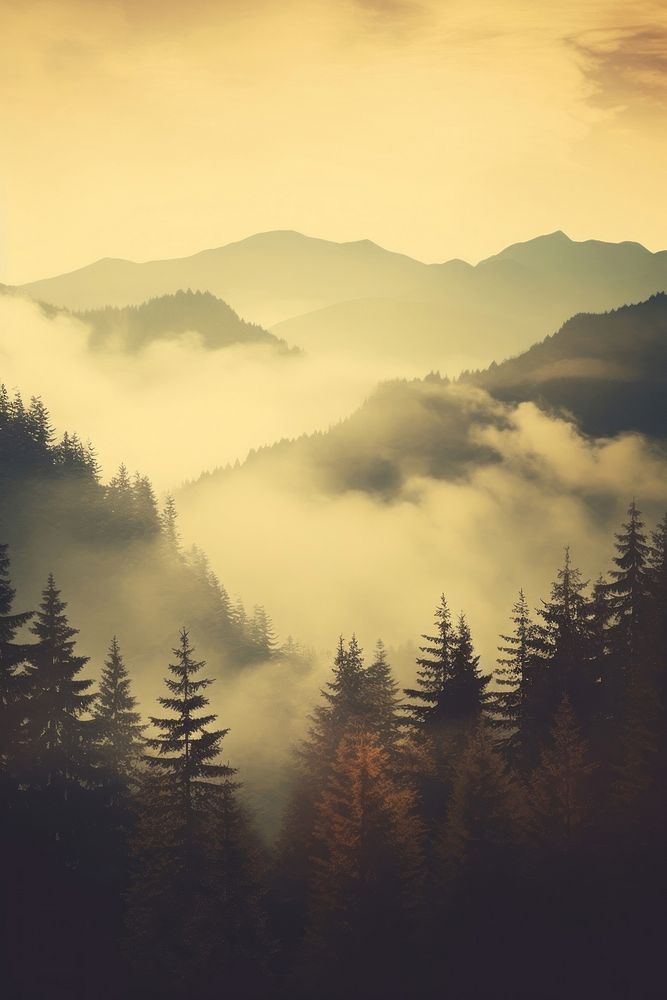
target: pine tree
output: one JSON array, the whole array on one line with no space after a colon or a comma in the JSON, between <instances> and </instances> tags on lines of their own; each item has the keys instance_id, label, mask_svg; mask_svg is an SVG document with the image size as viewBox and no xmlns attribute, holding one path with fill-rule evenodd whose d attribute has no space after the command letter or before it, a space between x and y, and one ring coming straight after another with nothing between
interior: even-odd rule
<instances>
[{"instance_id":1,"label":"pine tree","mask_svg":"<svg viewBox=\"0 0 667 1000\"><path fill-rule=\"evenodd\" d=\"M51 424L49 414L42 400L36 397L32 397L30 406L26 414L26 423L27 433L37 449L43 453L48 452L52 445L55 432Z\"/></svg>"},{"instance_id":2,"label":"pine tree","mask_svg":"<svg viewBox=\"0 0 667 1000\"><path fill-rule=\"evenodd\" d=\"M509 762L516 766L524 758L524 703L529 682L530 669L534 656L534 627L524 592L520 589L518 598L512 609L513 633L500 636L503 644L499 646L499 652L504 655L498 658L495 678L499 689L494 693L492 725L500 731L500 742Z\"/></svg>"},{"instance_id":3,"label":"pine tree","mask_svg":"<svg viewBox=\"0 0 667 1000\"><path fill-rule=\"evenodd\" d=\"M536 627L535 640L536 655L529 674L530 682L527 692L525 711L527 727L532 734L533 751L538 750L542 735L548 731L563 697L567 695L580 722L588 729L598 706L596 700L599 694L591 663L591 650L589 628L588 601L584 593L587 585L578 569L572 566L569 548L565 548L565 561L551 589L550 599L543 602L539 614L543 621Z\"/></svg>"},{"instance_id":4,"label":"pine tree","mask_svg":"<svg viewBox=\"0 0 667 1000\"><path fill-rule=\"evenodd\" d=\"M206 711L209 701L203 693L212 680L198 676L205 662L195 661L187 630L182 628L165 683L169 693L157 700L171 714L149 719L161 735L147 739L147 745L158 753L145 756L148 768L141 781L139 791L139 817L134 841L135 877L129 895L129 922L136 960L164 992L173 981L201 990L217 962L219 921L216 893L217 864L210 832L222 795L235 770L218 762L226 729L210 729L217 715Z\"/></svg>"},{"instance_id":5,"label":"pine tree","mask_svg":"<svg viewBox=\"0 0 667 1000\"><path fill-rule=\"evenodd\" d=\"M257 654L263 659L270 659L275 655L277 647L277 639L273 624L264 607L260 605L254 606L253 616L249 628L249 632L250 638L256 649Z\"/></svg>"},{"instance_id":6,"label":"pine tree","mask_svg":"<svg viewBox=\"0 0 667 1000\"><path fill-rule=\"evenodd\" d=\"M448 717L448 709L447 698L452 671L452 665L455 646L455 637L451 622L451 616L446 599L443 593L435 613L435 635L422 635L426 644L419 649L425 655L417 659L418 670L417 689L405 689L404 693L413 703L405 706L414 726L423 732L440 728Z\"/></svg>"},{"instance_id":7,"label":"pine tree","mask_svg":"<svg viewBox=\"0 0 667 1000\"><path fill-rule=\"evenodd\" d=\"M626 677L634 672L641 653L641 639L647 614L648 566L649 549L639 508L633 500L628 509L628 520L623 524L621 532L616 535L616 555L613 560L617 568L611 571L612 580L608 585L611 606L615 619L611 632L614 655L619 664L622 675Z\"/></svg>"},{"instance_id":8,"label":"pine tree","mask_svg":"<svg viewBox=\"0 0 667 1000\"><path fill-rule=\"evenodd\" d=\"M122 656L116 635L111 641L102 674L93 717L98 741L102 754L103 764L107 773L111 804L115 805L128 794L130 783L138 762L138 758L143 746L143 729L140 713L136 709L137 702L130 692L130 678Z\"/></svg>"},{"instance_id":9,"label":"pine tree","mask_svg":"<svg viewBox=\"0 0 667 1000\"><path fill-rule=\"evenodd\" d=\"M0 800L4 806L9 790L15 783L9 773L12 769L11 760L16 754L20 737L27 690L27 675L23 667L29 654L27 645L15 642L17 634L32 618L33 612L11 613L15 592L10 583L9 571L10 563L7 544L0 544Z\"/></svg>"},{"instance_id":10,"label":"pine tree","mask_svg":"<svg viewBox=\"0 0 667 1000\"><path fill-rule=\"evenodd\" d=\"M652 534L647 566L649 603L648 604L648 639L650 647L649 654L652 662L662 701L667 705L667 514L665 514Z\"/></svg>"},{"instance_id":11,"label":"pine tree","mask_svg":"<svg viewBox=\"0 0 667 1000\"><path fill-rule=\"evenodd\" d=\"M114 535L124 538L129 538L133 533L134 498L131 480L125 464L121 464L117 473L110 481L106 490L106 495L113 526ZM82 448L81 462L85 465L85 455Z\"/></svg>"},{"instance_id":12,"label":"pine tree","mask_svg":"<svg viewBox=\"0 0 667 1000\"><path fill-rule=\"evenodd\" d=\"M342 635L340 636L334 660L331 678L320 692L324 703L316 706L310 718L311 723L307 737L299 747L299 756L305 773L319 791L322 782L325 778L340 741L349 728L361 726L367 719L369 711L363 655L355 636L350 641L346 650Z\"/></svg>"},{"instance_id":13,"label":"pine tree","mask_svg":"<svg viewBox=\"0 0 667 1000\"><path fill-rule=\"evenodd\" d=\"M414 898L419 889L422 829L417 813L415 793L395 777L393 764L375 737L362 731L352 731L343 737L333 761L330 777L316 807L317 816L312 847L312 917L309 946L323 984L330 985L330 976L347 984L353 974L360 995L368 995L371 984L377 991L392 981L413 917Z\"/></svg>"},{"instance_id":14,"label":"pine tree","mask_svg":"<svg viewBox=\"0 0 667 1000\"><path fill-rule=\"evenodd\" d=\"M146 476L142 476L136 473L132 485L132 510L135 533L140 537L151 538L157 535L160 530L160 519L158 513L157 503L151 482Z\"/></svg>"},{"instance_id":15,"label":"pine tree","mask_svg":"<svg viewBox=\"0 0 667 1000\"><path fill-rule=\"evenodd\" d=\"M89 659L74 653L77 630L70 626L65 612L67 605L61 599L53 578L50 574L31 632L37 640L29 649L29 673L30 697L27 705L26 738L27 771L25 783L45 797L47 824L50 834L60 840L65 827L74 822L73 803L81 801L81 792L96 782L96 757L91 723L84 718L91 708L96 696L90 692L93 680L78 677Z\"/></svg>"},{"instance_id":16,"label":"pine tree","mask_svg":"<svg viewBox=\"0 0 667 1000\"><path fill-rule=\"evenodd\" d=\"M222 962L227 973L232 969L247 982L249 976L253 978L264 964L269 945L264 910L264 881L266 864L261 846L245 810L239 803L237 793L240 784L227 779L221 786L213 808L207 835L211 844L216 916L216 940Z\"/></svg>"},{"instance_id":17,"label":"pine tree","mask_svg":"<svg viewBox=\"0 0 667 1000\"><path fill-rule=\"evenodd\" d=\"M380 639L375 648L373 659L366 672L364 681L368 706L368 724L370 731L374 733L383 749L390 752L395 750L400 736L401 725L399 687L394 677L387 658L386 648Z\"/></svg>"},{"instance_id":18,"label":"pine tree","mask_svg":"<svg viewBox=\"0 0 667 1000\"><path fill-rule=\"evenodd\" d=\"M588 743L583 737L569 699L565 695L557 711L548 744L542 751L540 761L530 780L528 794L527 831L533 842L543 850L565 854L580 846L594 819L593 779L597 766L592 757Z\"/></svg>"},{"instance_id":19,"label":"pine tree","mask_svg":"<svg viewBox=\"0 0 667 1000\"><path fill-rule=\"evenodd\" d=\"M164 508L160 517L160 522L162 531L162 535L165 541L168 552L173 555L178 554L180 549L180 535L178 529L178 516L175 503L173 496L167 495Z\"/></svg>"},{"instance_id":20,"label":"pine tree","mask_svg":"<svg viewBox=\"0 0 667 1000\"><path fill-rule=\"evenodd\" d=\"M172 676L164 679L169 695L158 699L159 703L174 716L151 717L149 722L164 735L147 739L148 745L159 753L145 757L147 762L170 776L179 791L183 831L186 845L194 837L200 803L206 799L205 792L215 786L215 779L231 777L233 770L228 766L213 762L221 754L221 742L230 730L208 730L217 717L214 713L199 714L210 702L203 692L213 681L197 676L206 662L194 660L188 632L184 627L179 634L179 646L172 650L177 663L168 665Z\"/></svg>"},{"instance_id":21,"label":"pine tree","mask_svg":"<svg viewBox=\"0 0 667 1000\"><path fill-rule=\"evenodd\" d=\"M485 722L479 721L455 767L451 800L439 847L443 887L451 887L452 881L466 875L466 892L471 892L474 884L477 890L497 879L513 860L518 838L517 827L519 792Z\"/></svg>"},{"instance_id":22,"label":"pine tree","mask_svg":"<svg viewBox=\"0 0 667 1000\"><path fill-rule=\"evenodd\" d=\"M479 670L479 656L475 654L470 630L465 616L460 614L453 642L450 682L447 698L447 714L453 720L465 722L478 719L487 700L485 689L490 680L489 676L482 675Z\"/></svg>"}]
</instances>

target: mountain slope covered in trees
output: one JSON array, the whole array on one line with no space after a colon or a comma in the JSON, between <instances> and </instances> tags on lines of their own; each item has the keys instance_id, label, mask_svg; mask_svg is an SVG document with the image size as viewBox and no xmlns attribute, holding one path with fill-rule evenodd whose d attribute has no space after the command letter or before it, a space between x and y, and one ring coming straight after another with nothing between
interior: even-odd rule
<instances>
[{"instance_id":1,"label":"mountain slope covered in trees","mask_svg":"<svg viewBox=\"0 0 667 1000\"><path fill-rule=\"evenodd\" d=\"M263 848L238 797L238 773L221 755L228 731L209 702L212 679L184 627L154 688L157 714L141 718L133 691L133 674L114 636L96 689L66 601L51 575L35 608L16 607L8 547L0 543L0 838L8 863L0 876L9 919L1 943L3 985L10 995L87 997L94 978L97 996L217 997L222 981L234 997L416 997L467 996L543 996L560 999L653 995L662 973L660 944L664 931L667 740L667 516L649 531L634 500L616 536L610 570L590 587L566 549L547 598L534 611L519 592L496 666L481 661L465 614L454 616L444 593L421 640L414 685L400 690L382 642L367 656L354 636L338 641L327 679L290 767L292 792L278 842Z\"/></svg>"},{"instance_id":2,"label":"mountain slope covered in trees","mask_svg":"<svg viewBox=\"0 0 667 1000\"><path fill-rule=\"evenodd\" d=\"M662 440L667 434L667 294L661 293L640 304L624 306L612 312L597 315L581 314L572 318L555 333L520 356L491 367L483 372L466 376L465 380L482 387L499 400L513 402L532 401L571 413L586 433L603 436L629 431L637 431Z\"/></svg>"},{"instance_id":3,"label":"mountain slope covered in trees","mask_svg":"<svg viewBox=\"0 0 667 1000\"><path fill-rule=\"evenodd\" d=\"M118 307L109 306L103 309L80 312L74 314L92 329L91 346L102 346L109 343L134 352L157 340L173 339L185 333L197 333L206 348L214 350L235 345L262 344L270 346L284 353L289 351L287 344L256 324L245 322L226 303L207 292L180 291L161 296L136 306Z\"/></svg>"},{"instance_id":4,"label":"mountain slope covered in trees","mask_svg":"<svg viewBox=\"0 0 667 1000\"><path fill-rule=\"evenodd\" d=\"M35 599L48 573L54 571L86 625L83 633L90 650L98 654L115 630L114 621L125 622L125 642L141 670L152 664L166 626L186 619L196 628L201 645L216 672L235 670L248 663L265 661L277 648L273 628L263 607L247 614L240 601L235 604L208 565L205 555L195 547L186 552L181 545L173 499L160 511L149 479L138 474L130 475L123 465L107 485L101 482L93 448L67 432L57 441L44 403L34 398L27 407L18 394L11 398L4 386L0 387L0 522L5 541L11 545L14 561L14 579L24 599Z\"/></svg>"},{"instance_id":5,"label":"mountain slope covered in trees","mask_svg":"<svg viewBox=\"0 0 667 1000\"><path fill-rule=\"evenodd\" d=\"M284 482L295 476L314 489L332 493L358 490L386 497L397 496L405 482L415 475L438 479L458 479L474 468L501 459L492 441L483 435L484 429L508 427L512 411L505 405L528 401L574 420L584 432L601 436L640 432L659 443L667 439L667 294L658 294L645 302L600 315L582 314L571 319L558 332L522 355L481 372L467 372L454 382L434 373L422 379L392 381L380 385L359 410L327 431L253 451L240 470L220 470L204 475L184 492L194 492L225 476L260 472Z\"/></svg>"}]
</instances>

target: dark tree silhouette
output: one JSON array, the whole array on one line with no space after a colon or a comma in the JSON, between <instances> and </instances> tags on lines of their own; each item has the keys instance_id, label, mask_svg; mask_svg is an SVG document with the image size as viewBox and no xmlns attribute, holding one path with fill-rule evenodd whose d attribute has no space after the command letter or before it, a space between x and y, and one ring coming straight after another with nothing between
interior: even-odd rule
<instances>
[{"instance_id":1,"label":"dark tree silhouette","mask_svg":"<svg viewBox=\"0 0 667 1000\"><path fill-rule=\"evenodd\" d=\"M129 794L129 788L144 742L142 734L145 727L137 710L137 702L130 690L130 678L122 656L116 635L111 641L101 677L93 718L102 760L107 776L111 804L116 805Z\"/></svg>"},{"instance_id":2,"label":"dark tree silhouette","mask_svg":"<svg viewBox=\"0 0 667 1000\"><path fill-rule=\"evenodd\" d=\"M498 667L495 676L498 688L493 697L493 725L499 730L500 742L508 760L515 766L519 766L525 758L524 702L526 698L531 667L535 654L535 629L523 590L520 590L518 598L513 607L511 620L514 627L512 633L501 636L502 643L499 647Z\"/></svg>"},{"instance_id":3,"label":"dark tree silhouette","mask_svg":"<svg viewBox=\"0 0 667 1000\"><path fill-rule=\"evenodd\" d=\"M24 668L29 652L26 645L15 641L17 634L32 619L32 612L12 612L15 592L10 583L9 571L10 563L7 544L0 544L0 808L4 811L10 796L16 789L16 775L12 774L16 757L22 738L22 728L28 679Z\"/></svg>"},{"instance_id":4,"label":"dark tree silhouette","mask_svg":"<svg viewBox=\"0 0 667 1000\"><path fill-rule=\"evenodd\" d=\"M418 665L417 679L418 687L405 689L405 694L411 701L405 707L414 725L420 730L431 730L440 726L448 717L447 697L449 690L448 682L451 680L455 641L448 604L443 593L435 612L435 635L422 635L426 644L419 649L424 655L416 660Z\"/></svg>"}]
</instances>

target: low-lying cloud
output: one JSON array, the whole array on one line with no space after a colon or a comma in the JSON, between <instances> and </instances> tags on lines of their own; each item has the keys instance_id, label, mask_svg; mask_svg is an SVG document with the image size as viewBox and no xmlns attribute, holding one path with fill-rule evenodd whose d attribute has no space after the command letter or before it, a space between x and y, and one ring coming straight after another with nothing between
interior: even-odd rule
<instances>
[{"instance_id":1,"label":"low-lying cloud","mask_svg":"<svg viewBox=\"0 0 667 1000\"><path fill-rule=\"evenodd\" d=\"M19 389L25 397L41 396L49 409L58 432L76 431L83 440L90 439L97 449L105 478L110 478L121 462L150 476L160 491L174 489L185 479L197 477L203 470L243 459L249 450L280 439L328 427L359 405L380 377L422 373L403 364L400 372L389 362L383 372L370 362L353 365L343 361L316 361L306 357L282 357L265 345L235 346L215 351L207 350L196 333L152 344L132 357L119 350L89 351L90 331L84 323L68 316L46 317L37 306L22 299L0 294L0 379L11 390Z\"/></svg>"}]
</instances>

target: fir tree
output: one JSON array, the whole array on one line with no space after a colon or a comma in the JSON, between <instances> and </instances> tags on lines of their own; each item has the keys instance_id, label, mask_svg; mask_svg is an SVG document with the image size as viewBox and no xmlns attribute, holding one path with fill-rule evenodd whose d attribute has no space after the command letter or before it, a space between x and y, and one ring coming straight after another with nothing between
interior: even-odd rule
<instances>
[{"instance_id":1,"label":"fir tree","mask_svg":"<svg viewBox=\"0 0 667 1000\"><path fill-rule=\"evenodd\" d=\"M421 731L437 729L448 719L448 709L447 698L452 672L452 667L455 645L455 638L448 604L443 593L435 613L435 635L422 635L426 644L419 648L424 655L416 660L419 668L417 677L418 689L405 689L406 696L412 700L412 704L405 705L414 726Z\"/></svg>"},{"instance_id":2,"label":"fir tree","mask_svg":"<svg viewBox=\"0 0 667 1000\"><path fill-rule=\"evenodd\" d=\"M528 796L527 830L532 840L543 850L565 854L579 846L592 825L594 814L592 793L594 776L597 766L593 760L589 745L583 737L569 699L565 695L557 711L548 743L542 751L539 765L534 772L529 783Z\"/></svg>"},{"instance_id":3,"label":"fir tree","mask_svg":"<svg viewBox=\"0 0 667 1000\"><path fill-rule=\"evenodd\" d=\"M299 754L308 774L314 779L316 785L320 784L326 774L340 741L349 728L362 726L368 719L369 712L368 695L362 651L354 635L346 648L341 635L334 660L331 678L320 692L324 703L316 706L310 718L311 724L307 738L300 747Z\"/></svg>"},{"instance_id":4,"label":"fir tree","mask_svg":"<svg viewBox=\"0 0 667 1000\"><path fill-rule=\"evenodd\" d=\"M649 596L648 615L648 638L650 647L648 653L651 659L662 702L667 705L667 514L665 514L652 534L648 560L648 592Z\"/></svg>"},{"instance_id":5,"label":"fir tree","mask_svg":"<svg viewBox=\"0 0 667 1000\"><path fill-rule=\"evenodd\" d=\"M169 980L203 989L219 959L219 910L215 895L217 863L210 831L226 784L234 773L233 769L218 762L223 738L229 730L211 729L217 715L207 711L208 699L203 693L212 681L198 676L205 662L195 660L187 631L184 627L165 681L169 694L157 700L171 714L149 720L161 734L145 742L158 753L145 758L149 767L140 784L138 825L134 840L135 878L129 894L130 912L129 921L138 959L152 979L161 983L164 991Z\"/></svg>"},{"instance_id":6,"label":"fir tree","mask_svg":"<svg viewBox=\"0 0 667 1000\"><path fill-rule=\"evenodd\" d=\"M514 857L518 837L517 824L519 792L495 743L486 724L480 721L456 764L451 798L446 821L439 844L442 884L446 892L455 879L466 877L466 893L473 890L472 882L477 881L476 890L500 877L502 868L507 873L509 863Z\"/></svg>"},{"instance_id":7,"label":"fir tree","mask_svg":"<svg viewBox=\"0 0 667 1000\"><path fill-rule=\"evenodd\" d=\"M32 618L33 612L11 613L15 592L10 583L8 546L0 543L0 797L3 804L13 782L10 777L11 759L16 756L20 740L27 688L27 675L23 667L29 654L29 647L15 641L17 634Z\"/></svg>"},{"instance_id":8,"label":"fir tree","mask_svg":"<svg viewBox=\"0 0 667 1000\"><path fill-rule=\"evenodd\" d=\"M396 778L392 762L375 737L362 731L352 731L343 737L333 761L330 777L318 802L311 858L312 874L312 919L309 946L318 966L325 965L327 980L332 975L344 983L353 975L362 995L369 995L369 988L379 989L381 982L392 980L399 955L397 949L404 944L413 915L414 898L419 888L422 828L417 814L415 793Z\"/></svg>"},{"instance_id":9,"label":"fir tree","mask_svg":"<svg viewBox=\"0 0 667 1000\"><path fill-rule=\"evenodd\" d=\"M37 640L30 647L30 670L31 692L28 726L32 751L38 755L44 783L49 785L58 780L83 775L86 768L83 748L89 729L81 719L93 705L96 696L90 692L93 681L77 677L88 662L88 657L75 655L75 637L79 630L71 627L65 614L67 604L61 600L54 578L50 575L33 625L30 630Z\"/></svg>"},{"instance_id":10,"label":"fir tree","mask_svg":"<svg viewBox=\"0 0 667 1000\"><path fill-rule=\"evenodd\" d=\"M135 533L140 537L151 538L157 535L160 530L160 521L158 513L157 503L151 482L146 476L142 476L137 473L134 478L132 485L132 509Z\"/></svg>"},{"instance_id":11,"label":"fir tree","mask_svg":"<svg viewBox=\"0 0 667 1000\"><path fill-rule=\"evenodd\" d=\"M380 639L375 648L373 659L366 671L364 682L366 689L366 698L368 705L368 724L370 729L376 736L381 746L388 751L394 750L400 737L401 719L399 712L400 701L399 694L399 687L394 677L387 658L386 648Z\"/></svg>"},{"instance_id":12,"label":"fir tree","mask_svg":"<svg viewBox=\"0 0 667 1000\"><path fill-rule=\"evenodd\" d=\"M450 719L457 721L474 720L478 718L487 700L485 689L490 680L489 676L482 675L479 670L479 656L475 654L470 630L465 616L461 613L454 636L452 651L451 674L447 696L447 713Z\"/></svg>"},{"instance_id":13,"label":"fir tree","mask_svg":"<svg viewBox=\"0 0 667 1000\"><path fill-rule=\"evenodd\" d=\"M613 580L608 584L611 608L615 619L611 631L614 655L624 678L632 674L636 667L641 651L641 639L647 613L648 565L649 549L640 510L633 499L628 509L628 520L623 524L621 532L616 535L616 555L613 560L616 567L610 574Z\"/></svg>"},{"instance_id":14,"label":"fir tree","mask_svg":"<svg viewBox=\"0 0 667 1000\"><path fill-rule=\"evenodd\" d=\"M96 757L91 724L85 718L97 697L90 691L92 680L79 677L89 658L75 654L75 640L78 630L70 626L65 611L67 606L61 599L53 578L50 574L31 632L36 638L29 651L30 698L26 708L26 745L27 765L26 784L45 796L46 820L50 834L60 840L65 828L75 821L73 810L74 803L82 801L81 791L96 783Z\"/></svg>"},{"instance_id":15,"label":"fir tree","mask_svg":"<svg viewBox=\"0 0 667 1000\"><path fill-rule=\"evenodd\" d=\"M26 426L28 435L38 450L47 453L52 445L55 432L51 424L49 414L42 400L36 397L32 397L30 406L26 414Z\"/></svg>"},{"instance_id":16,"label":"fir tree","mask_svg":"<svg viewBox=\"0 0 667 1000\"><path fill-rule=\"evenodd\" d=\"M178 529L178 516L175 503L173 496L167 495L164 508L160 516L161 531L166 544L168 552L174 555L178 554L180 549L180 535Z\"/></svg>"},{"instance_id":17,"label":"fir tree","mask_svg":"<svg viewBox=\"0 0 667 1000\"><path fill-rule=\"evenodd\" d=\"M134 510L134 501L132 483L125 464L121 464L117 473L110 481L106 491L106 495L115 531L127 536L132 533L132 522Z\"/></svg>"},{"instance_id":18,"label":"fir tree","mask_svg":"<svg viewBox=\"0 0 667 1000\"><path fill-rule=\"evenodd\" d=\"M565 548L565 561L551 589L550 599L543 602L539 612L542 622L537 626L535 638L536 656L529 674L530 682L527 692L525 711L527 727L532 734L533 751L539 748L544 733L548 731L563 697L568 696L575 712L581 723L588 728L597 709L598 690L592 668L589 629L588 604L585 591L587 585L578 569L572 566L569 548Z\"/></svg>"},{"instance_id":19,"label":"fir tree","mask_svg":"<svg viewBox=\"0 0 667 1000\"><path fill-rule=\"evenodd\" d=\"M518 598L512 609L513 633L500 636L503 644L499 646L498 668L495 675L498 688L494 695L492 724L500 731L500 744L512 764L517 765L523 757L524 730L524 702L529 681L530 668L534 657L534 627L523 590L519 590Z\"/></svg>"},{"instance_id":20,"label":"fir tree","mask_svg":"<svg viewBox=\"0 0 667 1000\"><path fill-rule=\"evenodd\" d=\"M214 786L215 779L229 777L234 771L227 766L214 762L221 752L221 744L229 729L211 730L207 728L217 720L214 713L199 714L210 702L203 692L213 681L197 676L206 662L194 660L188 632L184 627L179 634L179 646L172 651L177 662L169 665L171 676L164 679L169 695L160 697L158 701L172 716L150 718L150 723L164 735L147 739L148 746L158 751L157 755L147 755L147 763L170 775L181 794L183 827L186 839L193 835L201 793Z\"/></svg>"},{"instance_id":21,"label":"fir tree","mask_svg":"<svg viewBox=\"0 0 667 1000\"><path fill-rule=\"evenodd\" d=\"M136 709L137 702L130 692L130 678L122 656L116 635L111 641L101 677L93 718L104 765L107 772L112 805L118 804L118 799L126 796L143 745L141 716Z\"/></svg>"}]
</instances>

